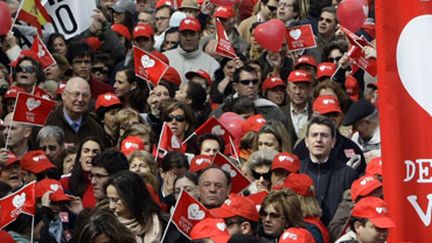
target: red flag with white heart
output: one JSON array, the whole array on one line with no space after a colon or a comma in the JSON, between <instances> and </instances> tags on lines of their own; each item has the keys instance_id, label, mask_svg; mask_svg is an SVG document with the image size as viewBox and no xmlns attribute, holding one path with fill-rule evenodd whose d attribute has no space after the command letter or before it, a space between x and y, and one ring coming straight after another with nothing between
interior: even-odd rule
<instances>
[{"instance_id":1,"label":"red flag with white heart","mask_svg":"<svg viewBox=\"0 0 432 243\"><path fill-rule=\"evenodd\" d=\"M6 226L16 220L21 213L24 213L29 215L34 216L35 212L35 207L36 203L35 196L35 186L36 184L34 180L28 184L24 187L17 191L0 199L0 230Z\"/></svg>"},{"instance_id":2,"label":"red flag with white heart","mask_svg":"<svg viewBox=\"0 0 432 243\"><path fill-rule=\"evenodd\" d=\"M363 37L359 37L346 28L340 26L341 31L342 31L346 34L348 41L349 39L350 47L348 53L351 61L356 65L361 68L365 71L369 73L371 76L376 77L377 73L377 63L375 58L366 58L363 51L366 46L373 48L376 48Z\"/></svg>"},{"instance_id":3,"label":"red flag with white heart","mask_svg":"<svg viewBox=\"0 0 432 243\"><path fill-rule=\"evenodd\" d=\"M388 242L408 242L425 243L430 242L432 231L432 199L431 186L432 152L431 148L432 138L432 94L432 68L430 59L432 55L432 1L396 1L376 0L376 31L377 35L379 94L379 112L381 137L384 197L387 202L390 216L398 227L390 232Z\"/></svg>"},{"instance_id":4,"label":"red flag with white heart","mask_svg":"<svg viewBox=\"0 0 432 243\"><path fill-rule=\"evenodd\" d=\"M160 159L164 157L168 152L175 151L185 152L186 150L186 144L182 144L180 140L172 131L169 127L166 122L164 122L162 128L161 134L159 140L159 141L156 152L157 153L155 157Z\"/></svg>"},{"instance_id":5,"label":"red flag with white heart","mask_svg":"<svg viewBox=\"0 0 432 243\"><path fill-rule=\"evenodd\" d=\"M233 47L226 33L222 23L221 22L217 17L216 19L217 40L217 43L215 51L218 55L229 58L233 59L237 58L237 56Z\"/></svg>"},{"instance_id":6,"label":"red flag with white heart","mask_svg":"<svg viewBox=\"0 0 432 243\"><path fill-rule=\"evenodd\" d=\"M51 110L55 107L56 103L50 100L46 99L26 93L19 93L17 97L16 103L16 107L13 118L13 121L27 124L32 125L40 126L44 126L47 118Z\"/></svg>"},{"instance_id":7,"label":"red flag with white heart","mask_svg":"<svg viewBox=\"0 0 432 243\"><path fill-rule=\"evenodd\" d=\"M33 44L31 48L31 50L35 52L40 59L42 63L41 64L42 68L44 69L56 63L55 59L53 57L43 42L40 38L39 35L35 35Z\"/></svg>"},{"instance_id":8,"label":"red flag with white heart","mask_svg":"<svg viewBox=\"0 0 432 243\"><path fill-rule=\"evenodd\" d=\"M312 26L309 24L305 25L303 25L292 27L286 29L286 37L287 39L288 49L290 52L304 49L313 48L317 46L317 44L313 33Z\"/></svg>"},{"instance_id":9,"label":"red flag with white heart","mask_svg":"<svg viewBox=\"0 0 432 243\"><path fill-rule=\"evenodd\" d=\"M204 219L209 218L213 218L206 207L204 206L196 199L186 192L183 189L178 199L174 210L172 214L172 221L180 232L190 239L190 232L196 224Z\"/></svg>"},{"instance_id":10,"label":"red flag with white heart","mask_svg":"<svg viewBox=\"0 0 432 243\"><path fill-rule=\"evenodd\" d=\"M215 165L225 171L230 175L232 180L231 185L231 192L234 193L239 193L248 187L251 183L249 180L236 165L235 165L225 156L222 153L218 152L213 159L212 165Z\"/></svg>"},{"instance_id":11,"label":"red flag with white heart","mask_svg":"<svg viewBox=\"0 0 432 243\"><path fill-rule=\"evenodd\" d=\"M152 83L156 86L169 67L167 64L148 52L135 46L133 47L134 57L135 74L139 77L148 81Z\"/></svg>"}]
</instances>

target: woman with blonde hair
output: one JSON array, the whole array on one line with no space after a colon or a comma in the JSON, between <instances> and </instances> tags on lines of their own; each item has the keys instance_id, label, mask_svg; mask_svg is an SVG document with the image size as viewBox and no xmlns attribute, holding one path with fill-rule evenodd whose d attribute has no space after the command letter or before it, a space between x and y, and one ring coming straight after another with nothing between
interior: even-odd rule
<instances>
[{"instance_id":1,"label":"woman with blonde hair","mask_svg":"<svg viewBox=\"0 0 432 243\"><path fill-rule=\"evenodd\" d=\"M281 122L275 120L271 120L266 123L260 130L258 133L258 137L255 145L254 150L261 150L265 148L270 148L275 150L279 152L292 152L292 148L293 144L286 128Z\"/></svg>"},{"instance_id":2,"label":"woman with blonde hair","mask_svg":"<svg viewBox=\"0 0 432 243\"><path fill-rule=\"evenodd\" d=\"M129 170L138 174L143 177L144 181L149 184L155 189L159 188L159 183L156 176L158 172L158 168L153 156L148 152L146 151L136 151L134 152L133 152L129 159Z\"/></svg>"}]
</instances>

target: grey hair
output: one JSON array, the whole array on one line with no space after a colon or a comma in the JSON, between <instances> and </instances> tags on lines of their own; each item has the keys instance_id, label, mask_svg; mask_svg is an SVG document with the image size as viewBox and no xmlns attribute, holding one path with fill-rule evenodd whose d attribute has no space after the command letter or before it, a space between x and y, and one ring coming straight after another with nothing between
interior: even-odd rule
<instances>
[{"instance_id":1,"label":"grey hair","mask_svg":"<svg viewBox=\"0 0 432 243\"><path fill-rule=\"evenodd\" d=\"M62 147L64 144L64 132L60 127L56 126L49 126L51 125L43 127L39 132L36 138L36 144L39 145L40 141L41 141L50 137L53 137Z\"/></svg>"},{"instance_id":2,"label":"grey hair","mask_svg":"<svg viewBox=\"0 0 432 243\"><path fill-rule=\"evenodd\" d=\"M278 152L276 150L270 149L262 149L264 150L259 150L252 153L249 158L248 163L249 161L248 166L250 170L254 170L256 167L261 166L272 166L272 162L274 157Z\"/></svg>"}]
</instances>

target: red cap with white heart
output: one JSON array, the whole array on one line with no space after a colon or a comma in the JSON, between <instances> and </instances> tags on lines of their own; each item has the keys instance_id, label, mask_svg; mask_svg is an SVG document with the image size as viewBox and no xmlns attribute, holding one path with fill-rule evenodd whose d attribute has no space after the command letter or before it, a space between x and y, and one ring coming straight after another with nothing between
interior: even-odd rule
<instances>
[{"instance_id":1,"label":"red cap with white heart","mask_svg":"<svg viewBox=\"0 0 432 243\"><path fill-rule=\"evenodd\" d=\"M345 83L345 88L346 92L350 98L350 99L354 101L358 101L360 97L360 91L359 84L356 78L350 74L346 76Z\"/></svg>"},{"instance_id":2,"label":"red cap with white heart","mask_svg":"<svg viewBox=\"0 0 432 243\"><path fill-rule=\"evenodd\" d=\"M133 30L133 38L135 39L139 37L145 37L152 38L154 35L154 31L152 25L145 23L140 23L142 24L138 24Z\"/></svg>"},{"instance_id":3,"label":"red cap with white heart","mask_svg":"<svg viewBox=\"0 0 432 243\"><path fill-rule=\"evenodd\" d=\"M213 17L217 18L216 17L224 19L229 19L235 16L235 13L232 7L226 6L218 6L215 11L213 15Z\"/></svg>"},{"instance_id":4,"label":"red cap with white heart","mask_svg":"<svg viewBox=\"0 0 432 243\"><path fill-rule=\"evenodd\" d=\"M212 160L213 158L207 155L196 155L191 161L189 169L190 172L194 172L197 173L202 170L206 168L211 166Z\"/></svg>"},{"instance_id":5,"label":"red cap with white heart","mask_svg":"<svg viewBox=\"0 0 432 243\"><path fill-rule=\"evenodd\" d=\"M214 241L216 243L225 243L230 239L230 235L227 229L227 227L223 219L207 218L206 218L195 225L191 231L190 234L192 240L206 239L210 239Z\"/></svg>"},{"instance_id":6,"label":"red cap with white heart","mask_svg":"<svg viewBox=\"0 0 432 243\"><path fill-rule=\"evenodd\" d=\"M312 76L307 72L303 70L292 70L288 77L288 82L291 82L296 83L301 82L312 83Z\"/></svg>"},{"instance_id":7,"label":"red cap with white heart","mask_svg":"<svg viewBox=\"0 0 432 243\"><path fill-rule=\"evenodd\" d=\"M97 111L102 107L109 107L117 105L121 105L122 103L118 97L113 93L109 92L103 94L101 94L97 97L95 105L95 110Z\"/></svg>"},{"instance_id":8,"label":"red cap with white heart","mask_svg":"<svg viewBox=\"0 0 432 243\"><path fill-rule=\"evenodd\" d=\"M392 228L396 226L393 220L389 217L387 203L383 200L377 197L366 197L359 200L355 205L352 211L351 216L358 218L365 218L370 220L376 227L381 228Z\"/></svg>"},{"instance_id":9,"label":"red cap with white heart","mask_svg":"<svg viewBox=\"0 0 432 243\"><path fill-rule=\"evenodd\" d=\"M266 78L263 84L262 88L264 92L270 89L272 89L276 87L280 87L280 86L285 88L286 86L285 82L279 77L277 76L270 76Z\"/></svg>"},{"instance_id":10,"label":"red cap with white heart","mask_svg":"<svg viewBox=\"0 0 432 243\"><path fill-rule=\"evenodd\" d=\"M26 93L25 89L21 87L15 86L11 86L6 92L4 96L3 101L10 99L16 99L16 98L20 92L25 93Z\"/></svg>"},{"instance_id":11,"label":"red cap with white heart","mask_svg":"<svg viewBox=\"0 0 432 243\"><path fill-rule=\"evenodd\" d=\"M61 190L59 191L64 191L64 190L61 184L58 180L50 179L51 178L46 178L42 180L37 182L35 186L35 192L36 198L41 198L47 191L51 191L55 192Z\"/></svg>"},{"instance_id":12,"label":"red cap with white heart","mask_svg":"<svg viewBox=\"0 0 432 243\"><path fill-rule=\"evenodd\" d=\"M207 81L207 85L209 88L212 84L212 80L210 75L205 71L201 69L200 69L196 71L190 71L185 74L185 77L189 79L191 79L194 75L199 76L203 78Z\"/></svg>"},{"instance_id":13,"label":"red cap with white heart","mask_svg":"<svg viewBox=\"0 0 432 243\"><path fill-rule=\"evenodd\" d=\"M338 99L335 96L331 95L322 95L324 96L319 96L314 100L312 108L313 112L315 112L321 115L323 115L336 112L340 114L341 110Z\"/></svg>"},{"instance_id":14,"label":"red cap with white heart","mask_svg":"<svg viewBox=\"0 0 432 243\"><path fill-rule=\"evenodd\" d=\"M378 175L382 175L382 162L381 157L376 157L369 161L369 162L366 167L366 168L365 174L367 175L374 176Z\"/></svg>"},{"instance_id":15,"label":"red cap with white heart","mask_svg":"<svg viewBox=\"0 0 432 243\"><path fill-rule=\"evenodd\" d=\"M242 125L242 129L244 133L246 133L250 131L259 132L260 129L266 124L266 120L262 114L256 114L258 115L249 116Z\"/></svg>"},{"instance_id":16,"label":"red cap with white heart","mask_svg":"<svg viewBox=\"0 0 432 243\"><path fill-rule=\"evenodd\" d=\"M228 199L226 199L224 203L219 207L210 210L210 212L214 217L219 218L228 218L236 216L242 217L253 222L258 222L259 218L259 215L254 202L250 199L246 197L242 196L238 194L230 194Z\"/></svg>"},{"instance_id":17,"label":"red cap with white heart","mask_svg":"<svg viewBox=\"0 0 432 243\"><path fill-rule=\"evenodd\" d=\"M351 196L353 201L357 201L360 196L368 196L370 193L379 188L382 187L382 183L379 180L372 176L365 175L354 181L351 186Z\"/></svg>"},{"instance_id":18,"label":"red cap with white heart","mask_svg":"<svg viewBox=\"0 0 432 243\"><path fill-rule=\"evenodd\" d=\"M180 22L179 29L179 31L183 31L188 30L196 32L200 32L201 30L201 26L199 22L196 18L192 17L188 17L184 19Z\"/></svg>"},{"instance_id":19,"label":"red cap with white heart","mask_svg":"<svg viewBox=\"0 0 432 243\"><path fill-rule=\"evenodd\" d=\"M305 55L299 57L294 67L296 69L297 69L299 65L305 65L303 64L309 65L315 67L317 67L317 63L315 58L311 56Z\"/></svg>"},{"instance_id":20,"label":"red cap with white heart","mask_svg":"<svg viewBox=\"0 0 432 243\"><path fill-rule=\"evenodd\" d=\"M291 173L296 173L299 171L300 167L300 159L295 155L287 152L283 152L275 155L274 160L273 158L272 166L271 170L279 169L283 169Z\"/></svg>"},{"instance_id":21,"label":"red cap with white heart","mask_svg":"<svg viewBox=\"0 0 432 243\"><path fill-rule=\"evenodd\" d=\"M337 68L335 63L329 62L323 62L319 64L317 68L317 79L325 78L329 78L332 77L335 72Z\"/></svg>"},{"instance_id":22,"label":"red cap with white heart","mask_svg":"<svg viewBox=\"0 0 432 243\"><path fill-rule=\"evenodd\" d=\"M122 141L121 146L121 152L125 154L127 156L138 150L144 150L145 146L143 139L137 136L128 136Z\"/></svg>"},{"instance_id":23,"label":"red cap with white heart","mask_svg":"<svg viewBox=\"0 0 432 243\"><path fill-rule=\"evenodd\" d=\"M21 169L32 173L37 174L49 169L54 168L56 168L56 166L50 162L50 161L43 150L34 150L26 153L21 159Z\"/></svg>"},{"instance_id":24,"label":"red cap with white heart","mask_svg":"<svg viewBox=\"0 0 432 243\"><path fill-rule=\"evenodd\" d=\"M283 185L284 188L288 188L300 195L305 196L313 196L313 192L311 189L314 183L312 179L307 174L303 174L291 173L291 174L287 176Z\"/></svg>"},{"instance_id":25,"label":"red cap with white heart","mask_svg":"<svg viewBox=\"0 0 432 243\"><path fill-rule=\"evenodd\" d=\"M313 237L307 229L301 228L292 227L290 228L289 228L280 236L279 243L315 243L315 241Z\"/></svg>"}]
</instances>

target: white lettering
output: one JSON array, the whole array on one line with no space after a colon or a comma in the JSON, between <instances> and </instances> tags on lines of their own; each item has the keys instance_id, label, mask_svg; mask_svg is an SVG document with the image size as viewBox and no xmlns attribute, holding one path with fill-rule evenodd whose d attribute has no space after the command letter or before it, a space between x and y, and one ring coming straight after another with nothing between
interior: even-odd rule
<instances>
[{"instance_id":1,"label":"white lettering","mask_svg":"<svg viewBox=\"0 0 432 243\"><path fill-rule=\"evenodd\" d=\"M415 161L417 162L415 163L419 164L419 177L417 180L418 183L431 183L432 181L432 177L430 174L430 169L432 166L432 160L428 159L419 159ZM426 177L428 178L425 178Z\"/></svg>"},{"instance_id":2,"label":"white lettering","mask_svg":"<svg viewBox=\"0 0 432 243\"><path fill-rule=\"evenodd\" d=\"M413 179L415 174L415 170L416 171L414 162L410 160L405 160L406 170L406 176L404 180L404 182L407 182Z\"/></svg>"},{"instance_id":3,"label":"white lettering","mask_svg":"<svg viewBox=\"0 0 432 243\"><path fill-rule=\"evenodd\" d=\"M411 195L407 197L408 200L414 208L416 212L419 216L425 226L427 227L429 226L431 221L432 207L432 194L428 194L427 196L428 202L426 213L423 212L423 211L418 204L416 195Z\"/></svg>"}]
</instances>

